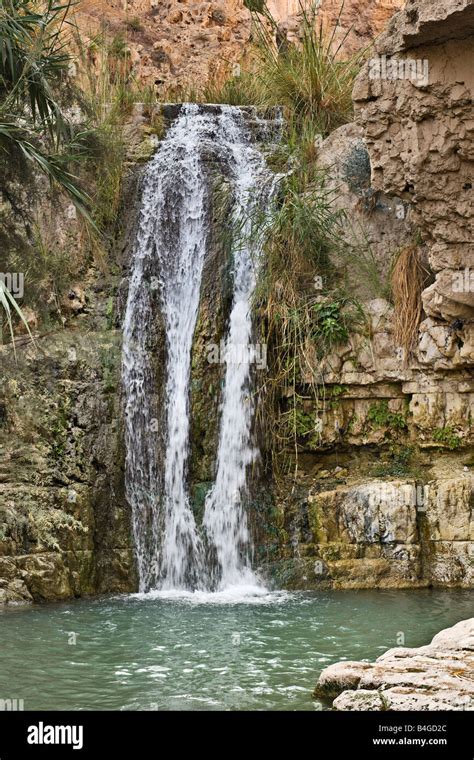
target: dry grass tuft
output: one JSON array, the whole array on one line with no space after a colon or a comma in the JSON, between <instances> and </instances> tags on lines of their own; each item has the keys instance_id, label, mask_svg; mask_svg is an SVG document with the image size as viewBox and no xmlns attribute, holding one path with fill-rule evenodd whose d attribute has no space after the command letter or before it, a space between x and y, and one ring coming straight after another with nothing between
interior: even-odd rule
<instances>
[{"instance_id":1,"label":"dry grass tuft","mask_svg":"<svg viewBox=\"0 0 474 760\"><path fill-rule=\"evenodd\" d=\"M418 336L418 329L423 312L421 294L424 288L426 273L419 256L419 249L415 244L402 249L397 259L392 272L391 283L395 312L395 319L394 336L397 346L404 348L404 360L405 366L416 345Z\"/></svg>"}]
</instances>

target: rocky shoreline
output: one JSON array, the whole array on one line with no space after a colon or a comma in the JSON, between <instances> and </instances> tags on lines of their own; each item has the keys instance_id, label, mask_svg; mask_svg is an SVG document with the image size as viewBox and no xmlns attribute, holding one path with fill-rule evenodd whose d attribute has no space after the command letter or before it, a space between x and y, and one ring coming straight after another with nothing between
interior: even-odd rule
<instances>
[{"instance_id":1,"label":"rocky shoreline","mask_svg":"<svg viewBox=\"0 0 474 760\"><path fill-rule=\"evenodd\" d=\"M340 662L323 669L314 692L314 697L332 700L333 709L339 711L397 711L474 710L474 618L470 618L438 633L428 645L417 648L396 647L386 652L373 663L363 662Z\"/></svg>"}]
</instances>

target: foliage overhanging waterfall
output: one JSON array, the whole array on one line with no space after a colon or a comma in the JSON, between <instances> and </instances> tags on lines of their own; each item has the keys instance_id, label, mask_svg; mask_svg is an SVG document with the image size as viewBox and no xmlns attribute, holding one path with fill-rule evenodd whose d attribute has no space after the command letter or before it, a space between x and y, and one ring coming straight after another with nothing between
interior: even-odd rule
<instances>
[{"instance_id":1,"label":"foliage overhanging waterfall","mask_svg":"<svg viewBox=\"0 0 474 760\"><path fill-rule=\"evenodd\" d=\"M145 172L140 218L125 315L122 375L125 395L126 492L132 511L140 590L222 590L229 587L259 585L251 567L251 541L245 508L247 471L259 454L252 440L253 409L251 367L253 361L251 307L259 256L259 236L251 236L252 219L269 204L276 181L254 143L242 109L228 106L203 107L184 104ZM232 249L232 304L228 318L224 352L225 374L220 413L215 481L206 498L202 523L198 525L192 510L188 490L188 470L190 427L190 387L192 344L198 314L202 275L210 235L209 210L211 187L204 161L209 154L215 155L231 186L232 213L228 224L238 230ZM160 458L152 422L156 423L152 400L157 386L150 349L150 333L157 310L161 311L166 339L166 378L163 427L164 455ZM235 361L235 347L246 347L245 361Z\"/></svg>"}]
</instances>

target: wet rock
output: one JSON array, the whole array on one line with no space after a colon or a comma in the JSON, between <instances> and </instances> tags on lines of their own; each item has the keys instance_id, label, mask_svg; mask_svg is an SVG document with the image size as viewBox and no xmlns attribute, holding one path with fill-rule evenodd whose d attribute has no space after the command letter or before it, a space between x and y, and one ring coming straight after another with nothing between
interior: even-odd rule
<instances>
[{"instance_id":1,"label":"wet rock","mask_svg":"<svg viewBox=\"0 0 474 760\"><path fill-rule=\"evenodd\" d=\"M297 534L294 540L302 559L284 560L267 568L268 572L289 588L370 588L382 586L392 588L421 587L425 586L448 587L458 586L469 588L474 584L474 525L471 505L474 498L474 476L464 470L456 476L430 481L422 485L413 480L387 479L338 486L323 490L330 472L325 470L326 477L308 498L306 508L308 527L300 542Z\"/></svg>"}]
</instances>

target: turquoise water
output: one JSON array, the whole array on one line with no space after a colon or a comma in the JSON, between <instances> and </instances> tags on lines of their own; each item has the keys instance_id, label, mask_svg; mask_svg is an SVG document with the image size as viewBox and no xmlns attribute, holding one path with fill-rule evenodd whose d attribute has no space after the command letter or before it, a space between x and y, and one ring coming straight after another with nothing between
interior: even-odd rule
<instances>
[{"instance_id":1,"label":"turquoise water","mask_svg":"<svg viewBox=\"0 0 474 760\"><path fill-rule=\"evenodd\" d=\"M239 710L307 710L322 709L310 697L321 669L342 659L373 659L405 637L405 646L426 645L437 631L473 615L473 593L468 591L351 591L311 593L270 593L240 600L236 597L167 598L133 595L44 605L31 608L6 608L0 612L1 640L0 697L24 699L25 709L60 710L70 709Z\"/></svg>"}]
</instances>

